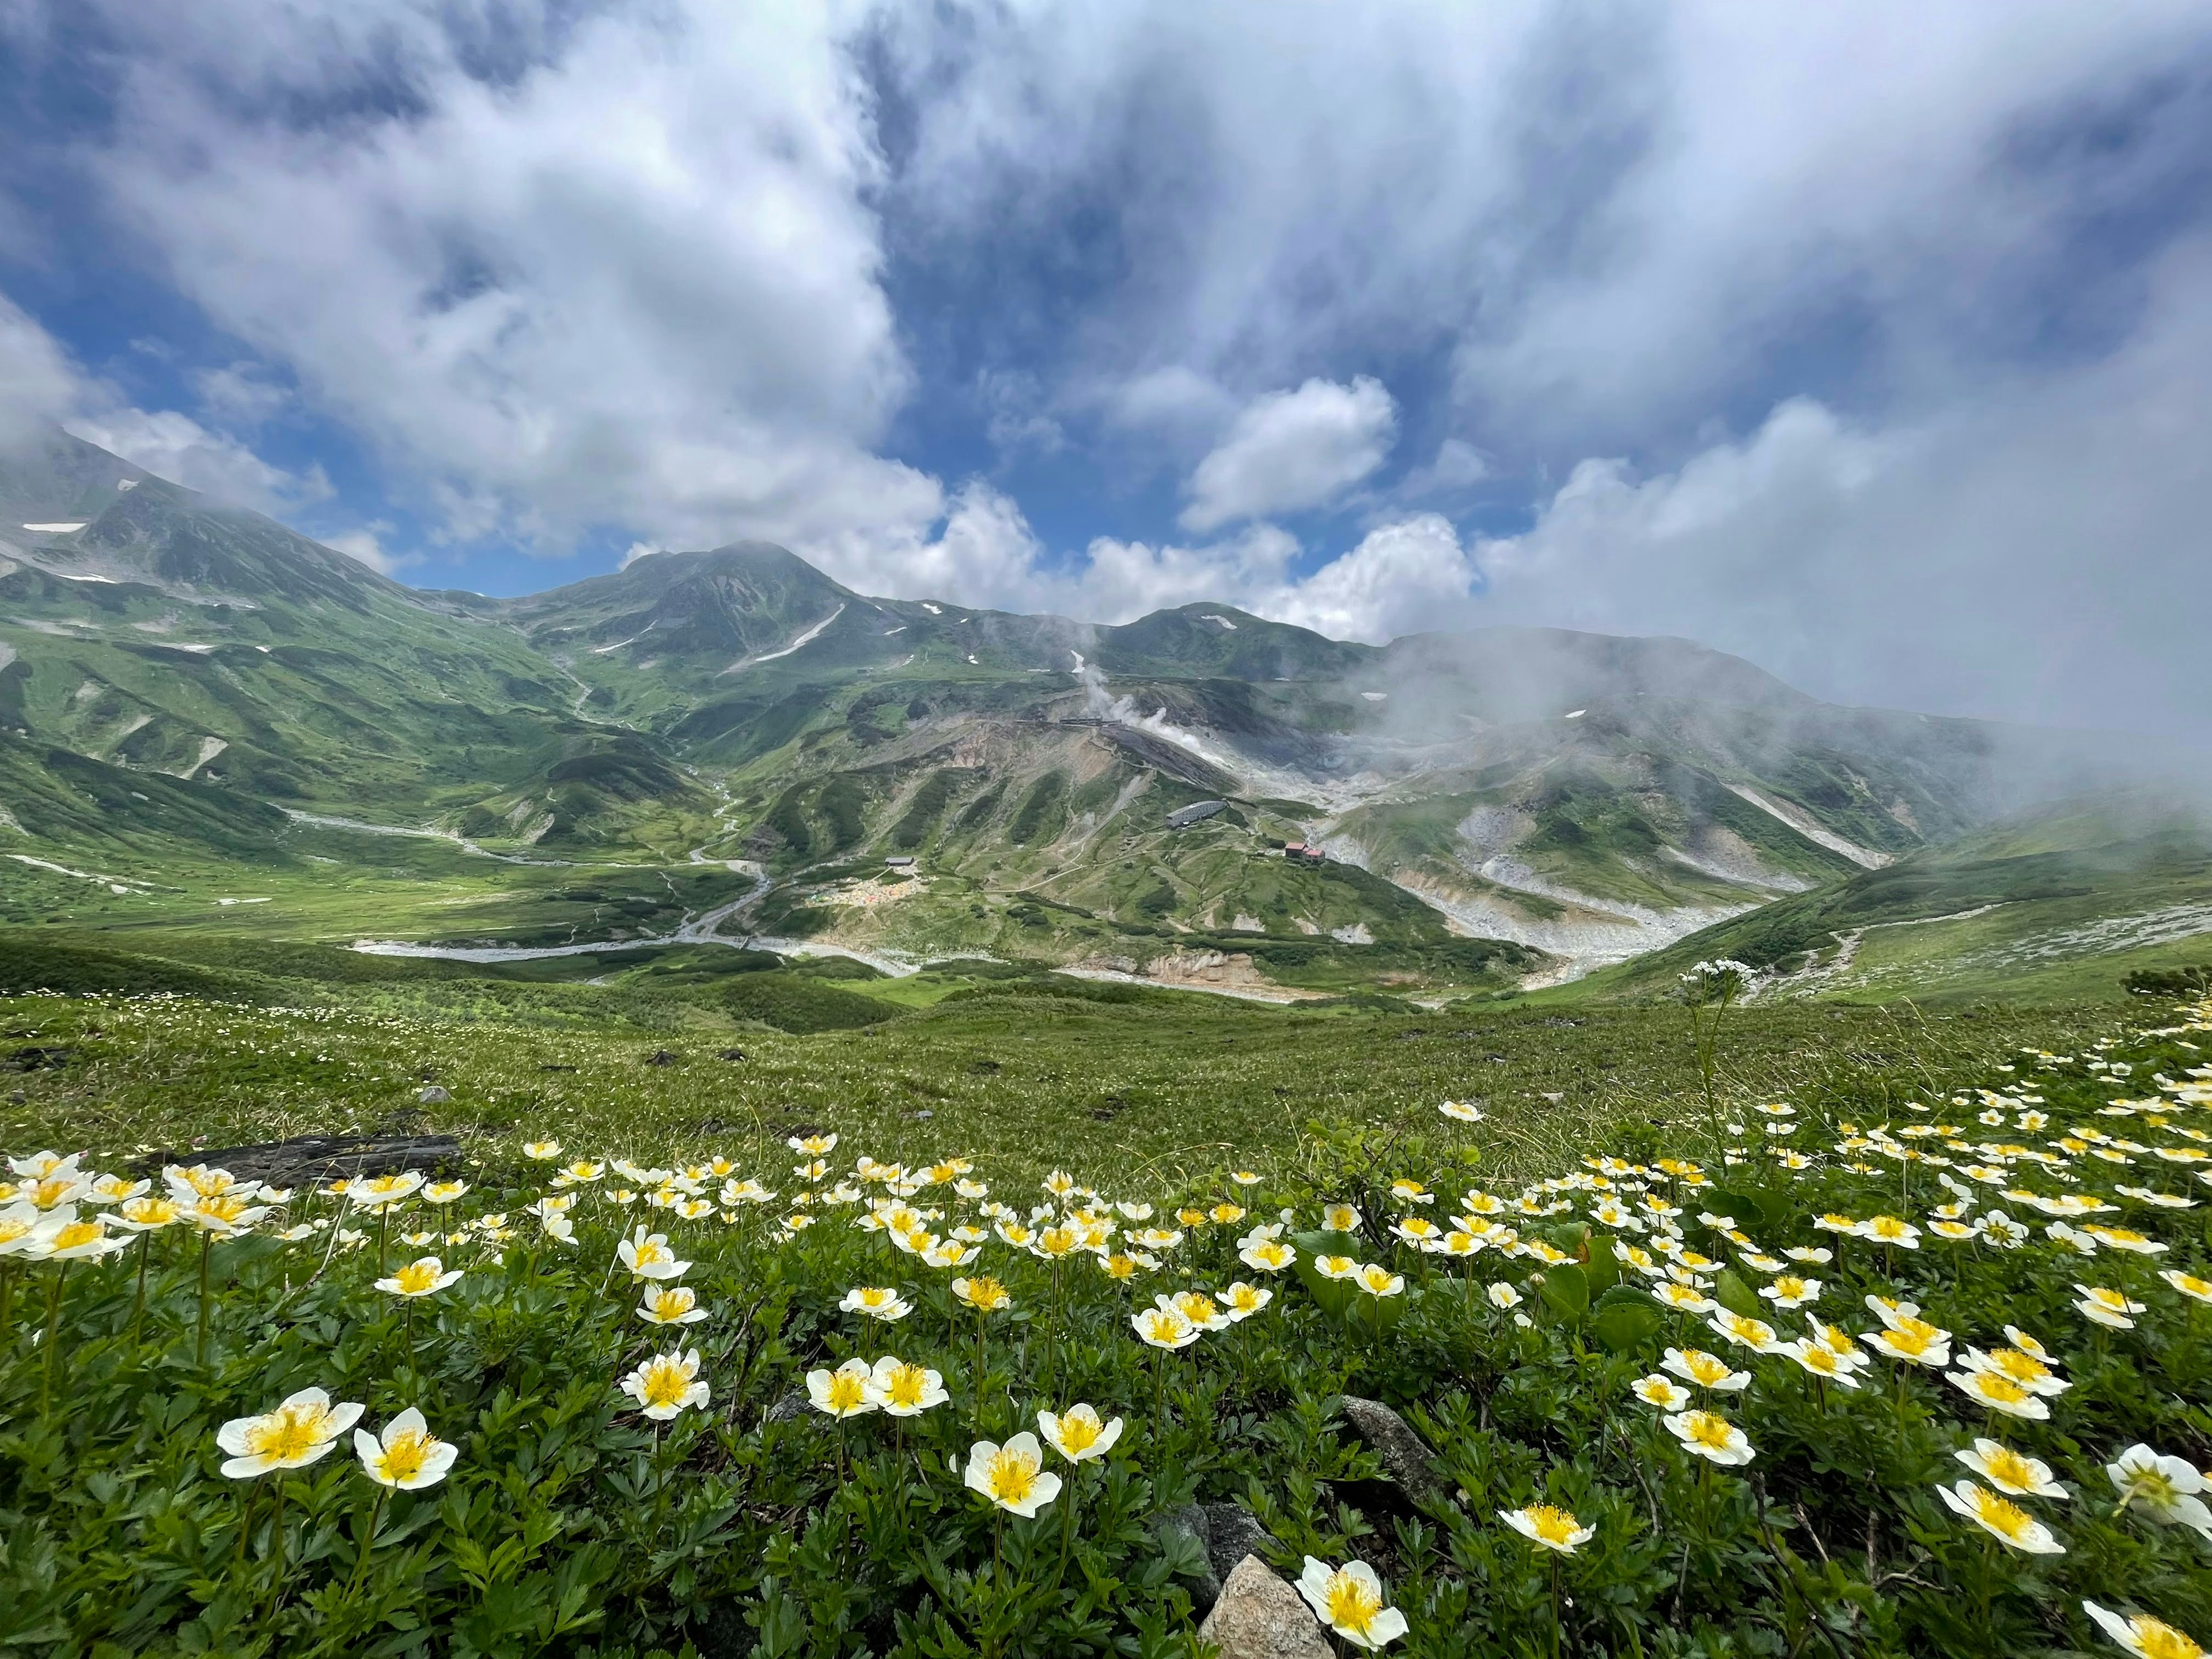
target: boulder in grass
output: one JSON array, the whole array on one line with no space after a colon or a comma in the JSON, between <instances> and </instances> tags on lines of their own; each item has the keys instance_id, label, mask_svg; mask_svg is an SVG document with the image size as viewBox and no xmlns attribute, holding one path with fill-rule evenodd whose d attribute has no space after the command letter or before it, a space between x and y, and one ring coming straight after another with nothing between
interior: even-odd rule
<instances>
[{"instance_id":1,"label":"boulder in grass","mask_svg":"<svg viewBox=\"0 0 2212 1659\"><path fill-rule=\"evenodd\" d=\"M1386 1486L1401 1496L1401 1502L1413 1504L1449 1491L1442 1471L1429 1447L1395 1410L1379 1401L1346 1395L1341 1399L1340 1412L1347 1425L1383 1467Z\"/></svg>"},{"instance_id":2,"label":"boulder in grass","mask_svg":"<svg viewBox=\"0 0 2212 1659\"><path fill-rule=\"evenodd\" d=\"M1203 1614L1215 1604L1222 1590L1222 1583L1212 1561L1210 1522L1206 1510L1194 1503L1157 1515L1151 1525L1165 1547L1173 1539L1181 1540L1180 1554L1192 1565L1192 1570L1183 1574L1195 1611Z\"/></svg>"},{"instance_id":3,"label":"boulder in grass","mask_svg":"<svg viewBox=\"0 0 2212 1659\"><path fill-rule=\"evenodd\" d=\"M1295 1588L1278 1576L1255 1555L1247 1555L1231 1571L1213 1607L1199 1629L1200 1640L1213 1644L1223 1659L1333 1659L1331 1647L1317 1620Z\"/></svg>"},{"instance_id":4,"label":"boulder in grass","mask_svg":"<svg viewBox=\"0 0 2212 1659\"><path fill-rule=\"evenodd\" d=\"M1200 1505L1206 1524L1205 1536L1209 1558L1217 1578L1224 1583L1246 1554L1259 1554L1268 1535L1255 1517L1239 1503L1223 1502Z\"/></svg>"}]
</instances>

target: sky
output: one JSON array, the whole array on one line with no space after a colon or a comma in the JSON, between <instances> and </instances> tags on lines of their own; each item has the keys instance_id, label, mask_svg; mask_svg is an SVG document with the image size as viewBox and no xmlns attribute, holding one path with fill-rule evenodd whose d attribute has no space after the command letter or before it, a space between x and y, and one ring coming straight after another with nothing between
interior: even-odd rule
<instances>
[{"instance_id":1,"label":"sky","mask_svg":"<svg viewBox=\"0 0 2212 1659\"><path fill-rule=\"evenodd\" d=\"M2203 0L1868 0L1834 7L1340 0L898 0L815 5L665 0L0 0L0 429L48 419L177 481L265 512L410 584L515 594L599 574L654 551L774 539L864 592L1115 621L1204 598L1350 638L1521 623L1699 639L1835 701L2212 738L2201 637L2212 589L2212 17Z\"/></svg>"}]
</instances>

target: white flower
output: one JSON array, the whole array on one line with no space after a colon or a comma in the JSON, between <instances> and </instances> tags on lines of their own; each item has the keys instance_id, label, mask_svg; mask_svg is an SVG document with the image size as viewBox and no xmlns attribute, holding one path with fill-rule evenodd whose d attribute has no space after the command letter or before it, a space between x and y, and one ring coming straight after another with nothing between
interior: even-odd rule
<instances>
[{"instance_id":1,"label":"white flower","mask_svg":"<svg viewBox=\"0 0 2212 1659\"><path fill-rule=\"evenodd\" d=\"M2081 1607L2116 1643L2140 1659L2204 1659L2205 1650L2181 1631L2149 1614L2120 1614L2085 1600Z\"/></svg>"},{"instance_id":2,"label":"white flower","mask_svg":"<svg viewBox=\"0 0 2212 1659\"><path fill-rule=\"evenodd\" d=\"M217 1432L217 1445L230 1455L220 1470L229 1479L252 1478L273 1471L304 1467L325 1456L341 1434L357 1421L364 1407L359 1403L332 1404L325 1390L310 1388L290 1395L270 1413L227 1421Z\"/></svg>"},{"instance_id":3,"label":"white flower","mask_svg":"<svg viewBox=\"0 0 2212 1659\"><path fill-rule=\"evenodd\" d=\"M878 1361L871 1375L871 1387L879 1407L889 1415L900 1418L915 1416L949 1400L940 1372L887 1355Z\"/></svg>"},{"instance_id":4,"label":"white flower","mask_svg":"<svg viewBox=\"0 0 2212 1659\"><path fill-rule=\"evenodd\" d=\"M397 1415L377 1437L361 1428L355 1431L355 1446L365 1473L380 1485L401 1490L419 1490L439 1483L451 1469L458 1457L457 1448L432 1436L420 1411L410 1407Z\"/></svg>"},{"instance_id":5,"label":"white flower","mask_svg":"<svg viewBox=\"0 0 2212 1659\"><path fill-rule=\"evenodd\" d=\"M1297 1588L1324 1625L1358 1649L1374 1650L1405 1634L1409 1626L1402 1613L1387 1605L1379 1577L1369 1564L1356 1559L1336 1570L1308 1555Z\"/></svg>"},{"instance_id":6,"label":"white flower","mask_svg":"<svg viewBox=\"0 0 2212 1659\"><path fill-rule=\"evenodd\" d=\"M710 1400L708 1383L696 1377L701 1364L699 1351L695 1349L686 1353L677 1350L647 1359L621 1383L622 1389L638 1402L645 1416L659 1421L673 1419L686 1408L703 1407Z\"/></svg>"},{"instance_id":7,"label":"white flower","mask_svg":"<svg viewBox=\"0 0 2212 1659\"><path fill-rule=\"evenodd\" d=\"M1022 1517L1033 1517L1040 1508L1054 1500L1061 1490L1061 1478L1043 1469L1042 1451L1035 1436L1024 1431L1012 1437L1002 1445L981 1440L973 1444L963 1482L999 1507Z\"/></svg>"},{"instance_id":8,"label":"white flower","mask_svg":"<svg viewBox=\"0 0 2212 1659\"><path fill-rule=\"evenodd\" d=\"M855 1357L846 1360L834 1371L823 1368L807 1373L806 1381L811 1402L816 1409L840 1420L878 1409L880 1402L875 1392L873 1371L866 1360Z\"/></svg>"},{"instance_id":9,"label":"white flower","mask_svg":"<svg viewBox=\"0 0 2212 1659\"><path fill-rule=\"evenodd\" d=\"M2152 1519L2164 1524L2186 1526L2212 1538L2212 1512L2199 1495L2207 1488L2204 1478L2192 1464L2177 1456L2158 1453L2140 1442L2124 1451L2106 1470L2119 1496L2121 1508L2136 1507Z\"/></svg>"},{"instance_id":10,"label":"white flower","mask_svg":"<svg viewBox=\"0 0 2212 1659\"><path fill-rule=\"evenodd\" d=\"M1077 1404L1061 1416L1042 1410L1038 1414L1039 1425L1046 1442L1069 1462L1079 1462L1103 1457L1118 1440L1125 1425L1120 1416L1103 1422L1097 1410L1088 1404Z\"/></svg>"},{"instance_id":11,"label":"white flower","mask_svg":"<svg viewBox=\"0 0 2212 1659\"><path fill-rule=\"evenodd\" d=\"M894 1322L903 1318L912 1311L912 1305L890 1289L863 1286L849 1290L839 1304L842 1311L863 1313L887 1322Z\"/></svg>"},{"instance_id":12,"label":"white flower","mask_svg":"<svg viewBox=\"0 0 2212 1659\"><path fill-rule=\"evenodd\" d=\"M2065 1498L2070 1494L2054 1480L2051 1469L2041 1461L2014 1451L1995 1440L1978 1437L1970 1449L1955 1451L1956 1459L1988 1481L2000 1492L2010 1496L2035 1496Z\"/></svg>"},{"instance_id":13,"label":"white flower","mask_svg":"<svg viewBox=\"0 0 2212 1659\"><path fill-rule=\"evenodd\" d=\"M2063 1547L2041 1523L2014 1503L1970 1481L1960 1480L1954 1487L1938 1486L1939 1497L1956 1513L1970 1520L2014 1548L2032 1554L2063 1554Z\"/></svg>"},{"instance_id":14,"label":"white flower","mask_svg":"<svg viewBox=\"0 0 2212 1659\"><path fill-rule=\"evenodd\" d=\"M1691 1452L1723 1466L1742 1465L1753 1461L1755 1453L1744 1432L1715 1413L1693 1411L1665 1417L1664 1425Z\"/></svg>"}]
</instances>

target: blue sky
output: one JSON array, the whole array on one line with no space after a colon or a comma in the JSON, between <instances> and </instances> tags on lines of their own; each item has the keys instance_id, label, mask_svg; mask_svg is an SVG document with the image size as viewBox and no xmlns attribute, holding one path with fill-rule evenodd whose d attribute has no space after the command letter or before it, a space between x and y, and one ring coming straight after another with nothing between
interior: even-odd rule
<instances>
[{"instance_id":1,"label":"blue sky","mask_svg":"<svg viewBox=\"0 0 2212 1659\"><path fill-rule=\"evenodd\" d=\"M0 84L24 115L0 161L0 422L53 418L161 473L271 514L411 583L516 593L602 572L639 553L768 537L866 590L1119 619L1203 596L1352 637L1520 622L1698 637L1840 701L2205 733L2193 621L2211 595L2212 17L2200 3L1738 6L1052 3L742 6L695 0L15 1L0 8Z\"/></svg>"}]
</instances>

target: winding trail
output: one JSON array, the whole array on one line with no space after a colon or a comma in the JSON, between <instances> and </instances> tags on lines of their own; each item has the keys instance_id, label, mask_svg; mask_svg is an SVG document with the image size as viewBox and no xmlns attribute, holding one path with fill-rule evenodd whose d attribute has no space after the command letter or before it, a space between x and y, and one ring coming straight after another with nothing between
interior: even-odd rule
<instances>
[{"instance_id":1,"label":"winding trail","mask_svg":"<svg viewBox=\"0 0 2212 1659\"><path fill-rule=\"evenodd\" d=\"M785 957L842 957L858 961L894 979L914 975L929 963L901 960L862 950L750 933L737 937L721 932L724 924L741 917L767 896L774 879L762 866L744 860L722 860L734 872L752 876L754 887L739 898L684 919L672 933L550 946L453 946L395 940L357 939L351 947L356 952L374 956L495 963L611 953L676 945L715 945L765 951Z\"/></svg>"},{"instance_id":2,"label":"winding trail","mask_svg":"<svg viewBox=\"0 0 2212 1659\"><path fill-rule=\"evenodd\" d=\"M377 824L342 817L307 812L287 807L278 808L294 823L370 835L443 841L459 847L465 854L508 864L541 867L580 867L574 861L525 857L493 852L453 831L427 828Z\"/></svg>"}]
</instances>

